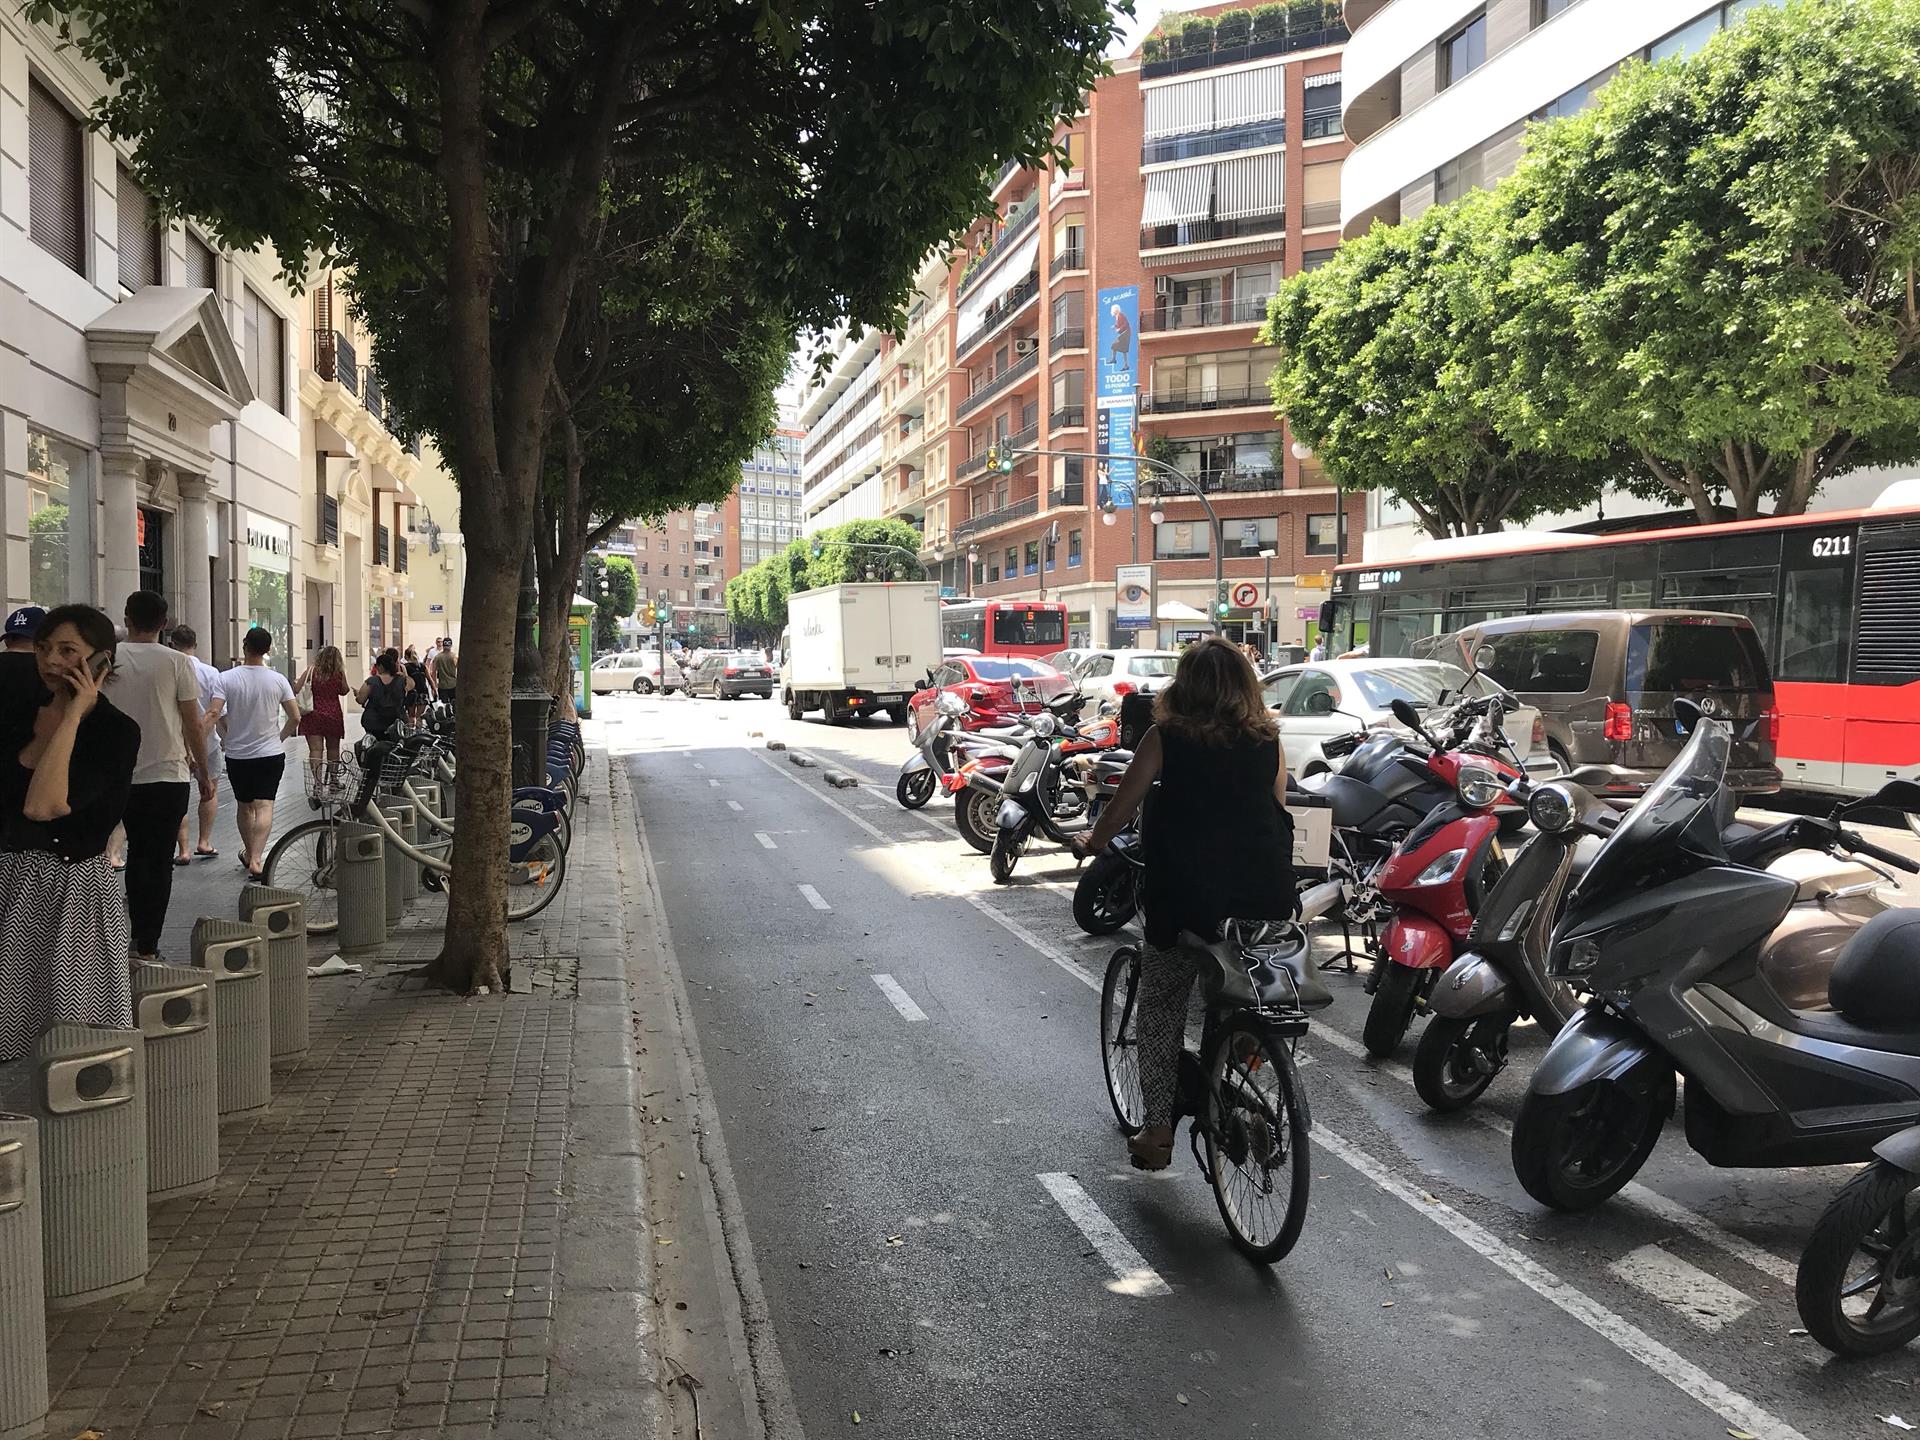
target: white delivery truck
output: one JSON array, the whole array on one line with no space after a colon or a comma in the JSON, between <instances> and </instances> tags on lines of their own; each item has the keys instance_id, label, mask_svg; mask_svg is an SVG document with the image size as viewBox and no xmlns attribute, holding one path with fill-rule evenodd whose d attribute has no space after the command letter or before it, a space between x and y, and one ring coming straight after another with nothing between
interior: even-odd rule
<instances>
[{"instance_id":1,"label":"white delivery truck","mask_svg":"<svg viewBox=\"0 0 1920 1440\"><path fill-rule=\"evenodd\" d=\"M942 660L939 587L931 581L845 584L795 593L789 599L788 629L781 636L780 680L789 715L796 720L817 709L832 721L885 709L898 724L907 722L908 701Z\"/></svg>"}]
</instances>

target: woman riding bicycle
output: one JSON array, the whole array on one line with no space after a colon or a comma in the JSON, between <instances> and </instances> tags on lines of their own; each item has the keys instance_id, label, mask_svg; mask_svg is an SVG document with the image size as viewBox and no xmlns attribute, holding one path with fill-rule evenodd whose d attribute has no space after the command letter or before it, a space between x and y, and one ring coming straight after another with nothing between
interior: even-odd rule
<instances>
[{"instance_id":1,"label":"woman riding bicycle","mask_svg":"<svg viewBox=\"0 0 1920 1440\"><path fill-rule=\"evenodd\" d=\"M1226 640L1211 637L1182 652L1172 683L1155 698L1154 725L1143 737L1115 797L1091 831L1074 840L1080 854L1098 853L1131 821L1157 780L1143 834L1146 855L1138 1026L1140 1079L1146 1123L1128 1142L1135 1167L1154 1171L1171 1163L1178 1066L1196 960L1180 944L1182 932L1210 941L1226 919L1284 920L1298 911L1291 861L1291 826L1283 807L1287 773L1274 719L1265 707L1257 675L1244 654Z\"/></svg>"}]
</instances>

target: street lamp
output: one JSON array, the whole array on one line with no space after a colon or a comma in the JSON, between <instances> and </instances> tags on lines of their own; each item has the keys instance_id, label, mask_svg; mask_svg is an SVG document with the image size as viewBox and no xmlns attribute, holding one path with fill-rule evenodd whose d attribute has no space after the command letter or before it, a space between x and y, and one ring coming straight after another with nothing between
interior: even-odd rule
<instances>
[{"instance_id":1,"label":"street lamp","mask_svg":"<svg viewBox=\"0 0 1920 1440\"><path fill-rule=\"evenodd\" d=\"M1312 459L1314 455L1312 448L1302 441L1295 439L1289 447L1294 458L1304 461Z\"/></svg>"},{"instance_id":2,"label":"street lamp","mask_svg":"<svg viewBox=\"0 0 1920 1440\"><path fill-rule=\"evenodd\" d=\"M1273 597L1271 593L1272 563L1277 551L1271 548L1260 550L1259 557L1264 561L1263 596L1266 615L1263 627L1265 643L1264 649L1265 655L1272 656L1275 641Z\"/></svg>"},{"instance_id":3,"label":"street lamp","mask_svg":"<svg viewBox=\"0 0 1920 1440\"><path fill-rule=\"evenodd\" d=\"M966 554L967 574L967 597L972 598L974 591L974 577L979 553L977 545L969 544Z\"/></svg>"}]
</instances>

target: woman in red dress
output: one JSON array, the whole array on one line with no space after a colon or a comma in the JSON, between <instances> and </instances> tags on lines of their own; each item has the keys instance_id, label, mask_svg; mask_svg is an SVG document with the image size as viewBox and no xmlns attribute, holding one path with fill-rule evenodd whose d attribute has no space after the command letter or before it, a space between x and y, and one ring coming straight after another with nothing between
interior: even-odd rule
<instances>
[{"instance_id":1,"label":"woman in red dress","mask_svg":"<svg viewBox=\"0 0 1920 1440\"><path fill-rule=\"evenodd\" d=\"M350 688L345 679L343 657L337 647L329 645L320 648L312 665L294 683L295 692L310 687L312 704L299 723L299 733L306 738L309 749L309 764L316 789L322 786L324 761L326 782L337 781L341 743L344 737L344 717L341 701Z\"/></svg>"}]
</instances>

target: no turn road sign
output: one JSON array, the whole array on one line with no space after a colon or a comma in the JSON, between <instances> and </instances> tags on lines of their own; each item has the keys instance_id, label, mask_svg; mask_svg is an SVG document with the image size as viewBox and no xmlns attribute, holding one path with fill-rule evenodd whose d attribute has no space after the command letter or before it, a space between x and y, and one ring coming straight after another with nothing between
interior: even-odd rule
<instances>
[{"instance_id":1,"label":"no turn road sign","mask_svg":"<svg viewBox=\"0 0 1920 1440\"><path fill-rule=\"evenodd\" d=\"M1259 604L1259 592L1257 586L1250 582L1241 582L1234 586L1231 593L1232 604L1237 608L1244 609L1253 608Z\"/></svg>"}]
</instances>

